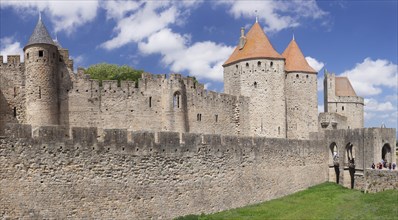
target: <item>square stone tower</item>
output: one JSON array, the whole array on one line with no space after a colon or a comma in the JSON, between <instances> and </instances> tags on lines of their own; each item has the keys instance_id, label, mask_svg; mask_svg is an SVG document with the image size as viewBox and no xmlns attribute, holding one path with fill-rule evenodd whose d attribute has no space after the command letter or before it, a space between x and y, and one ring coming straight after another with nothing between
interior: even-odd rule
<instances>
[{"instance_id":1,"label":"square stone tower","mask_svg":"<svg viewBox=\"0 0 398 220\"><path fill-rule=\"evenodd\" d=\"M325 70L324 83L324 112L335 113L347 117L347 128L364 128L364 98L357 96L348 78L346 77L337 77L333 74L327 73Z\"/></svg>"}]
</instances>

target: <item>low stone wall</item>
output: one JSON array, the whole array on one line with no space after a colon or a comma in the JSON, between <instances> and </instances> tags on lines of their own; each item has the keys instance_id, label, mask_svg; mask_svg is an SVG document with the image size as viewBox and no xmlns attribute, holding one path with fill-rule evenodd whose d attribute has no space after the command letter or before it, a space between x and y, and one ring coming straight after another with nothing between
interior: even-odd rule
<instances>
[{"instance_id":1,"label":"low stone wall","mask_svg":"<svg viewBox=\"0 0 398 220\"><path fill-rule=\"evenodd\" d=\"M366 192L368 192L372 193L377 192L394 189L394 190L398 190L398 172L397 170L393 170L395 171L383 169L384 170L372 169L366 169L364 175L364 182L365 182L363 190Z\"/></svg>"},{"instance_id":2,"label":"low stone wall","mask_svg":"<svg viewBox=\"0 0 398 220\"><path fill-rule=\"evenodd\" d=\"M190 134L166 132L152 133L127 132L126 130L104 130L104 138L97 138L97 130L93 128L72 128L71 137L63 134L65 128L47 127L39 129L35 136L30 135L29 126L8 126L7 137L0 138L0 218L59 219L71 218L78 219L169 219L180 215L207 213L244 206L284 196L328 180L327 152L322 141L316 140L293 140Z\"/></svg>"}]
</instances>

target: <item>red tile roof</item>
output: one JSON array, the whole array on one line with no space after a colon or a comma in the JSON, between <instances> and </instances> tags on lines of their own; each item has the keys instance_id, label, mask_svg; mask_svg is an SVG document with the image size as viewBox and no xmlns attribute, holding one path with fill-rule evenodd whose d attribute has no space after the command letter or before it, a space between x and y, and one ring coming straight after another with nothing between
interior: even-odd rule
<instances>
[{"instance_id":1,"label":"red tile roof","mask_svg":"<svg viewBox=\"0 0 398 220\"><path fill-rule=\"evenodd\" d=\"M348 78L346 77L335 77L335 95L338 96L357 96Z\"/></svg>"},{"instance_id":2,"label":"red tile roof","mask_svg":"<svg viewBox=\"0 0 398 220\"><path fill-rule=\"evenodd\" d=\"M283 59L283 57L277 52L275 50L259 24L256 22L249 31L246 36L246 42L243 48L241 49L237 46L232 54L228 59L223 65L224 66L243 60L249 59L262 58L266 58Z\"/></svg>"},{"instance_id":3,"label":"red tile roof","mask_svg":"<svg viewBox=\"0 0 398 220\"><path fill-rule=\"evenodd\" d=\"M282 56L286 59L285 64L285 71L288 72L302 72L313 73L317 73L308 63L295 40L293 39L289 44L288 46L282 54Z\"/></svg>"}]
</instances>

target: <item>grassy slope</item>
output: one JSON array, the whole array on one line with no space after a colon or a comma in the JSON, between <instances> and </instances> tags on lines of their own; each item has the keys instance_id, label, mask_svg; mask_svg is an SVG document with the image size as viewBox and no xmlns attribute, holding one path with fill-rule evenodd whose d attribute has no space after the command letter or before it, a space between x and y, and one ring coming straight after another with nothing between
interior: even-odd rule
<instances>
[{"instance_id":1,"label":"grassy slope","mask_svg":"<svg viewBox=\"0 0 398 220\"><path fill-rule=\"evenodd\" d=\"M177 218L180 219L269 219L398 219L398 191L386 191L374 194L365 194L359 191L347 189L333 183L326 183L312 187L307 190L303 191L281 198L259 204L221 212L210 215L192 216L187 216L187 218Z\"/></svg>"}]
</instances>

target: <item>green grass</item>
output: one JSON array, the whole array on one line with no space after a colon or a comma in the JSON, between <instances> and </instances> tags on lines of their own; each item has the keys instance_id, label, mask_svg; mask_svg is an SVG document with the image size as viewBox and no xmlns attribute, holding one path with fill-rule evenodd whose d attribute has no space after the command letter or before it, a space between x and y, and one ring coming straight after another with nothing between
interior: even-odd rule
<instances>
[{"instance_id":1,"label":"green grass","mask_svg":"<svg viewBox=\"0 0 398 220\"><path fill-rule=\"evenodd\" d=\"M231 220L244 219L256 220L271 219L362 219L387 219L394 220L398 219L398 190L392 190L371 194L365 194L360 191L348 189L333 183L324 183L294 194L266 202L241 208L229 210L209 215L192 215L176 218L179 220L202 220L225 219Z\"/></svg>"}]
</instances>

